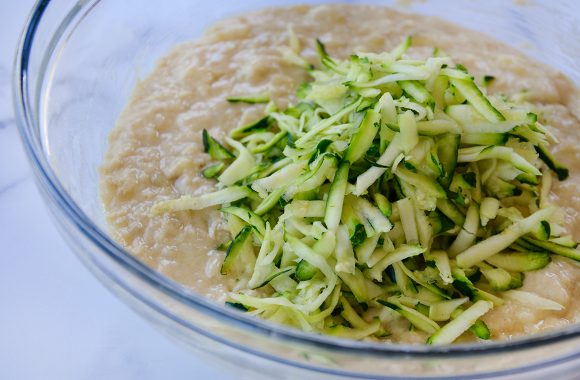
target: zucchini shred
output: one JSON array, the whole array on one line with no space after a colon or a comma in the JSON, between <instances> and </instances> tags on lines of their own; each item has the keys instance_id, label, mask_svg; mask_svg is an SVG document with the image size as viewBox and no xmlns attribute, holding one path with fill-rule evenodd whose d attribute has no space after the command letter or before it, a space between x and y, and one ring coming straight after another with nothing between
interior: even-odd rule
<instances>
[{"instance_id":1,"label":"zucchini shred","mask_svg":"<svg viewBox=\"0 0 580 380\"><path fill-rule=\"evenodd\" d=\"M201 174L216 179L217 192L160 201L151 208L154 215L220 206L232 239L219 245L226 254L220 273L237 281L236 291L229 294L227 303L249 314L312 332L357 339L385 339L395 318L426 335L426 344L448 344L469 333L476 339L488 339L494 335L481 318L496 306L512 301L557 311L559 304L530 293L512 290L522 286L527 272L548 266L553 255L580 262L578 246L565 230L562 211L549 200L553 172L562 181L569 173L549 152L547 146L557 142L538 116L534 106L517 98L486 94L466 68L441 53L420 61L405 55L413 42L410 36L389 53L358 53L343 61L330 56L322 41L315 40L320 64L312 65L300 56L300 44L291 31L290 62L307 69L313 80L298 87L296 103L280 111L265 94L228 97L230 103L268 104L264 117L250 124L235 127L222 144L203 130L204 151L213 159Z\"/></svg>"}]
</instances>

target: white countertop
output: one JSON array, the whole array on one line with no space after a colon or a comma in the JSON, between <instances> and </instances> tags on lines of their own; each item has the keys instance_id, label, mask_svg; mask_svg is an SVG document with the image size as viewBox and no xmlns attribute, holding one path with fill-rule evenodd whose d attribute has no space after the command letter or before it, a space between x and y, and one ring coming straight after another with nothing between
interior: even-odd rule
<instances>
[{"instance_id":1,"label":"white countertop","mask_svg":"<svg viewBox=\"0 0 580 380\"><path fill-rule=\"evenodd\" d=\"M86 270L68 248L56 230L36 187L19 139L13 114L11 91L12 62L18 36L33 2L29 0L0 0L0 279L0 379L76 379L140 379L227 379L217 368L212 368L162 335L110 293Z\"/></svg>"}]
</instances>

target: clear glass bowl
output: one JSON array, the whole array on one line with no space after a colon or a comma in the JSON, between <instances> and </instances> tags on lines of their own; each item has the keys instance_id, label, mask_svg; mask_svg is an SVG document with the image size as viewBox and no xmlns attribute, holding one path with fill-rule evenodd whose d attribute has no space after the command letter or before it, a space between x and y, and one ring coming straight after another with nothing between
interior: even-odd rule
<instances>
[{"instance_id":1,"label":"clear glass bowl","mask_svg":"<svg viewBox=\"0 0 580 380\"><path fill-rule=\"evenodd\" d=\"M106 147L107 137L136 82L153 68L155 61L176 44L196 38L211 23L226 16L267 6L290 4L294 1L242 1L214 0L210 2L187 0L148 2L137 0L41 1L36 6L23 33L16 61L14 83L16 109L23 141L36 176L37 183L62 233L75 253L105 285L156 326L185 343L200 355L209 355L216 364L253 378L328 378L344 376L351 378L483 378L538 379L557 374L557 378L576 378L580 365L580 326L574 325L562 330L507 342L436 347L367 343L309 334L254 319L210 301L148 268L115 243L108 234L98 191L98 169ZM524 51L529 55L558 68L580 85L580 32L580 1L545 2L529 1L459 1L365 1L385 5L406 6L409 11L441 17L488 34Z\"/></svg>"}]
</instances>

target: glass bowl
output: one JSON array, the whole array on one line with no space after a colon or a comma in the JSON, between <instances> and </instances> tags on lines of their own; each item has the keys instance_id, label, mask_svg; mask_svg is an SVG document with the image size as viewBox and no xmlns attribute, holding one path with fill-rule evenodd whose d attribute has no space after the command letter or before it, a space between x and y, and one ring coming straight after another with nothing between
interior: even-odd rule
<instances>
[{"instance_id":1,"label":"glass bowl","mask_svg":"<svg viewBox=\"0 0 580 380\"><path fill-rule=\"evenodd\" d=\"M199 355L206 355L218 365L235 372L238 377L267 378L389 378L393 379L482 378L537 379L555 375L559 378L576 378L580 365L580 326L574 325L562 330L509 341L439 347L383 344L347 340L305 333L252 318L203 297L159 274L140 262L115 242L108 234L98 188L98 171L106 146L107 137L137 81L151 71L157 59L178 43L194 39L211 23L227 16L267 6L290 4L294 1L210 1L176 0L160 2L99 0L71 1L41 1L33 9L21 39L15 65L14 100L22 138L42 194L60 230L74 252L103 284L156 326L185 344ZM437 16L488 34L521 50L533 57L559 69L580 85L580 32L580 3L573 1L546 2L532 1L364 1L405 8L412 12Z\"/></svg>"}]
</instances>

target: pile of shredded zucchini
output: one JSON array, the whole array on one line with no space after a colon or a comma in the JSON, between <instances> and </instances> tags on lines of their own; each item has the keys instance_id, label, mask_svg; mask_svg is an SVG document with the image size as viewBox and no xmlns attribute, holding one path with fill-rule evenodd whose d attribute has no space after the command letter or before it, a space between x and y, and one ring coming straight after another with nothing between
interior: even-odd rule
<instances>
[{"instance_id":1,"label":"pile of shredded zucchini","mask_svg":"<svg viewBox=\"0 0 580 380\"><path fill-rule=\"evenodd\" d=\"M546 147L557 140L539 120L532 105L505 96L484 94L487 77L480 87L465 68L437 50L426 60L407 59L404 54L411 44L410 37L391 52L357 54L344 61L331 58L320 41L316 41L322 66L315 68L299 56L300 46L294 37L290 48L283 49L286 59L307 68L313 80L297 90L298 103L281 112L271 103L266 108L266 117L233 130L222 144L203 131L204 149L215 162L203 170L204 177L217 178L217 191L196 197L185 196L155 204L154 214L220 206L233 238L221 246L227 253L220 272L238 279L247 290L266 287L267 292L237 292L229 295L230 303L254 315L307 330L356 339L389 336L389 325L395 318L407 319L411 327L429 334L428 344L448 344L468 331L485 340L492 334L480 317L507 299L542 309L562 309L560 304L527 292L512 290L522 286L525 273L547 266L553 253L580 261L577 245L563 227L562 213L549 199L554 172L561 181L569 172L552 158ZM230 102L267 103L269 96L262 94L252 97L231 97Z\"/></svg>"}]
</instances>

